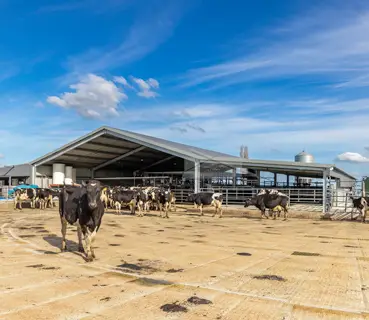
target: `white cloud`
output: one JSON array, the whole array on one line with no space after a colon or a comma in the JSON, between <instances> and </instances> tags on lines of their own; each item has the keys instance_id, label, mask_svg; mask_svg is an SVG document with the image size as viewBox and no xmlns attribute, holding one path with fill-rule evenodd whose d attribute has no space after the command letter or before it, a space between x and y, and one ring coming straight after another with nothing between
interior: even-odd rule
<instances>
[{"instance_id":1,"label":"white cloud","mask_svg":"<svg viewBox=\"0 0 369 320\"><path fill-rule=\"evenodd\" d=\"M358 86L369 85L368 77L369 71L369 35L367 31L369 27L369 8L349 12L339 7L329 13L336 19L327 19L324 9L309 15L306 19L301 15L282 28L287 31L279 32L271 37L265 37L269 40L258 48L250 52L250 46L245 46L244 53L222 63L191 70L184 76L184 86L191 86L203 83L215 82L218 87L236 83L260 80L288 78L299 76L309 76L310 81L314 75L336 84L342 82L341 86Z\"/></svg>"},{"instance_id":2,"label":"white cloud","mask_svg":"<svg viewBox=\"0 0 369 320\"><path fill-rule=\"evenodd\" d=\"M153 98L158 96L160 95L156 92L152 90L154 89L158 89L159 87L159 83L156 79L150 78L146 81L142 79L138 78L132 77L132 81L135 82L139 89L137 95L146 98Z\"/></svg>"},{"instance_id":3,"label":"white cloud","mask_svg":"<svg viewBox=\"0 0 369 320\"><path fill-rule=\"evenodd\" d=\"M131 88L132 88L132 87L124 77L120 76L116 76L113 78L114 82L121 84L126 87Z\"/></svg>"},{"instance_id":4,"label":"white cloud","mask_svg":"<svg viewBox=\"0 0 369 320\"><path fill-rule=\"evenodd\" d=\"M102 118L110 115L118 115L118 107L122 100L127 99L126 94L121 91L114 83L94 74L88 74L81 79L79 83L70 85L70 89L76 90L73 92L66 92L59 96L50 96L47 98L47 102L63 108L73 108L82 116L90 118Z\"/></svg>"},{"instance_id":5,"label":"white cloud","mask_svg":"<svg viewBox=\"0 0 369 320\"><path fill-rule=\"evenodd\" d=\"M369 162L369 158L362 155L358 153L350 152L347 152L340 154L337 156L337 160L341 161L357 163L367 163Z\"/></svg>"},{"instance_id":6,"label":"white cloud","mask_svg":"<svg viewBox=\"0 0 369 320\"><path fill-rule=\"evenodd\" d=\"M0 153L0 159L2 159L6 157L4 155Z\"/></svg>"}]
</instances>

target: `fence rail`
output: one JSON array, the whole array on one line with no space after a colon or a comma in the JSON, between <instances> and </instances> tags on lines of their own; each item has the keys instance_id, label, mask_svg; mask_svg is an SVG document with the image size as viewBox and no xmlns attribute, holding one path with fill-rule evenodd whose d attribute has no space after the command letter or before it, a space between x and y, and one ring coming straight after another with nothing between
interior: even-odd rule
<instances>
[{"instance_id":1,"label":"fence rail","mask_svg":"<svg viewBox=\"0 0 369 320\"><path fill-rule=\"evenodd\" d=\"M262 188L253 188L233 187L233 188L215 187L209 188L201 189L202 192L219 192L223 194L223 203L226 205L240 205L244 204L245 200L257 194ZM323 190L320 188L309 189L307 188L292 188L290 189L278 189L282 192L289 196L291 204L322 204L323 200ZM187 198L188 194L194 191L191 189L175 189L174 192L178 203L185 203Z\"/></svg>"}]
</instances>

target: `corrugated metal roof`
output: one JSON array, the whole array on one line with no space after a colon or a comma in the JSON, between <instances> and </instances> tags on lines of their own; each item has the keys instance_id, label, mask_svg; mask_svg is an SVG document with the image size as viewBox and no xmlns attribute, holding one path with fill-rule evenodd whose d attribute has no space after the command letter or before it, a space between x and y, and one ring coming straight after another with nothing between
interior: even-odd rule
<instances>
[{"instance_id":1,"label":"corrugated metal roof","mask_svg":"<svg viewBox=\"0 0 369 320\"><path fill-rule=\"evenodd\" d=\"M296 171L304 171L316 172L326 170L330 168L345 175L348 179L355 179L355 178L332 164L304 163L289 161L278 161L247 159L215 151L205 149L150 136L119 129L103 126L94 131L79 138L31 162L34 165L39 165L58 157L90 141L91 142L104 136L110 136L144 146L189 160L197 160L204 163L221 163L232 166L255 168L260 170L267 169L282 169ZM111 159L114 159L113 154Z\"/></svg>"},{"instance_id":2,"label":"corrugated metal roof","mask_svg":"<svg viewBox=\"0 0 369 320\"><path fill-rule=\"evenodd\" d=\"M0 177L11 177L9 176L16 177L28 177L31 175L32 169L30 164L22 164L20 165L10 166L0 167Z\"/></svg>"}]
</instances>

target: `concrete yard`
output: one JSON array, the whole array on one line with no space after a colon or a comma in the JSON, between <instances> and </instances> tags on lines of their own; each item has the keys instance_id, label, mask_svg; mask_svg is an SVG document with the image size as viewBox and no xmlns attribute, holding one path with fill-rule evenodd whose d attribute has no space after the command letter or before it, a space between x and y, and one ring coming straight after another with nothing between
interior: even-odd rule
<instances>
[{"instance_id":1,"label":"concrete yard","mask_svg":"<svg viewBox=\"0 0 369 320\"><path fill-rule=\"evenodd\" d=\"M115 319L134 320L190 319L369 319L369 225L356 222L321 221L317 219L261 220L257 217L226 216L222 219L211 217L209 209L203 218L193 212L171 213L171 219L160 219L156 211L142 218L125 215L118 216L108 213L104 216L102 226L97 235L95 244L97 260L87 264L76 250L77 235L73 226L68 228L68 238L71 252L60 253L60 224L57 209L44 211L25 209L21 212L9 210L0 211L1 232L0 237L0 319L14 320L33 319L66 319L70 320ZM176 303L173 308L185 307L183 312L168 312L161 310L162 305ZM212 301L207 304L190 303L186 300L194 296Z\"/></svg>"}]
</instances>

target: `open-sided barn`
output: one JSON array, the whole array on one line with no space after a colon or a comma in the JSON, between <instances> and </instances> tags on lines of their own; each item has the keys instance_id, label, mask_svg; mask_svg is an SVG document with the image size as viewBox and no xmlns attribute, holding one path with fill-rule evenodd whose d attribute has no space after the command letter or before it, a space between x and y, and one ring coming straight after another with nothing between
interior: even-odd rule
<instances>
[{"instance_id":1,"label":"open-sided barn","mask_svg":"<svg viewBox=\"0 0 369 320\"><path fill-rule=\"evenodd\" d=\"M21 178L26 182L45 187L51 184L62 184L65 177L71 178L77 182L93 178L100 180L110 185L122 184L131 185L139 185L170 183L180 190L192 189L196 192L206 188L219 188L228 194L227 203L241 203L245 197L254 194L261 187L260 178L260 172L269 172L274 173L274 184L270 187L278 187L277 182L278 174L287 175L287 182L281 187L289 190L291 201L316 203L322 205L325 213L327 200L327 187L329 182L334 180L337 190L351 190L355 184L355 178L332 164L306 163L287 161L252 160L174 142L141 134L104 126L81 137L23 166ZM316 178L322 179L322 183L318 186L303 187L307 195L299 198L301 186L289 184L289 176ZM6 185L13 179L17 177L15 173L19 166L0 168L0 177ZM216 177L224 176L227 171L227 182L217 186ZM236 171L240 168L247 168L249 172L241 177ZM242 179L242 185L238 182L238 178Z\"/></svg>"}]
</instances>

